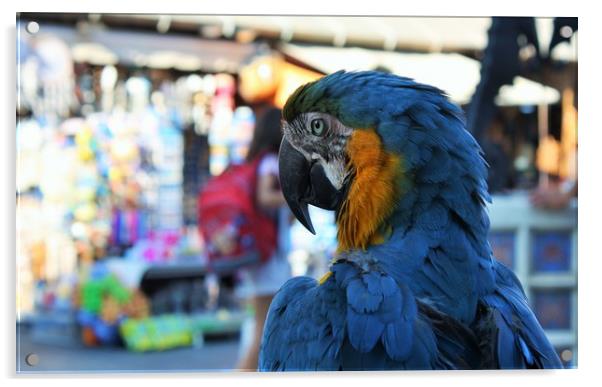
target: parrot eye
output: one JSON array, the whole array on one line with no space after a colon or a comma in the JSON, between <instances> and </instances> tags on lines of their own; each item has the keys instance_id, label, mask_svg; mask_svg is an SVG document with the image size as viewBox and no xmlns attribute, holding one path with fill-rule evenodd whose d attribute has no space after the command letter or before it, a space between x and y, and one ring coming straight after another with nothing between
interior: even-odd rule
<instances>
[{"instance_id":1,"label":"parrot eye","mask_svg":"<svg viewBox=\"0 0 602 387\"><path fill-rule=\"evenodd\" d=\"M313 135L317 136L321 136L325 133L326 129L326 124L323 118L316 118L318 119L313 119L310 124L311 131Z\"/></svg>"}]
</instances>

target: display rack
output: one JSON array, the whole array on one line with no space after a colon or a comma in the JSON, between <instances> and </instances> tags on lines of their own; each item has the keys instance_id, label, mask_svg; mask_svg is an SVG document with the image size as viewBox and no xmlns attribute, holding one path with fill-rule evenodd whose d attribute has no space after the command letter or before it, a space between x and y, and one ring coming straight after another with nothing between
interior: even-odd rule
<instances>
[{"instance_id":1,"label":"display rack","mask_svg":"<svg viewBox=\"0 0 602 387\"><path fill-rule=\"evenodd\" d=\"M577 271L577 203L574 199L566 209L555 211L541 210L532 206L526 193L519 192L506 196L493 196L493 202L489 207L489 216L491 220L490 243L496 258L513 270L521 282L531 305L550 340L557 350L565 366L573 366L577 364L577 296L578 292Z\"/></svg>"}]
</instances>

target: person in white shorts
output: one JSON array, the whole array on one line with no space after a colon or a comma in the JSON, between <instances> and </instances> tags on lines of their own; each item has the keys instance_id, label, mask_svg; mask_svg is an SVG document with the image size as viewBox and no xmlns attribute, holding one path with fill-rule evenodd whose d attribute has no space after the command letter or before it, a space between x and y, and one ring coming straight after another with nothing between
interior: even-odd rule
<instances>
[{"instance_id":1,"label":"person in white shorts","mask_svg":"<svg viewBox=\"0 0 602 387\"><path fill-rule=\"evenodd\" d=\"M236 290L237 295L248 300L252 305L255 312L252 337L238 365L239 370L252 371L257 370L259 348L263 331L264 323L270 303L275 294L286 281L291 278L291 268L287 258L289 247L289 235L290 213L279 185L278 176L278 151L282 137L280 125L281 117L281 110L274 107L266 110L258 119L247 157L247 161L251 161L258 157L263 157L258 165L256 201L263 211L271 215L278 226L278 245L272 257L265 263L241 270L239 284Z\"/></svg>"}]
</instances>

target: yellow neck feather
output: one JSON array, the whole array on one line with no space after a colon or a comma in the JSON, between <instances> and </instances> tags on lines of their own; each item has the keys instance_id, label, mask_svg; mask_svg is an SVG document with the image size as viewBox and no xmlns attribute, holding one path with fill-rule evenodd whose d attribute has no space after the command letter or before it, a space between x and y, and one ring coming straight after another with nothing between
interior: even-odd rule
<instances>
[{"instance_id":1,"label":"yellow neck feather","mask_svg":"<svg viewBox=\"0 0 602 387\"><path fill-rule=\"evenodd\" d=\"M394 204L398 196L398 178L402 171L400 158L385 151L380 138L374 130L354 130L347 146L347 153L349 157L349 168L355 172L355 176L350 186L346 200L342 205L337 218L338 252L354 249L365 249L372 244L382 243L390 232L383 223L391 214L394 208Z\"/></svg>"}]
</instances>

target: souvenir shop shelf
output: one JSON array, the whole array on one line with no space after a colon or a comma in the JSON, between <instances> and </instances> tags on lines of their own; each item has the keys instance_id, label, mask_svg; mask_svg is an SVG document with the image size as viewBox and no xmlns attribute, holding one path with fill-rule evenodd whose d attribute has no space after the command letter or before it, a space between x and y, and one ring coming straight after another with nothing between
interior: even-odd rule
<instances>
[{"instance_id":1,"label":"souvenir shop shelf","mask_svg":"<svg viewBox=\"0 0 602 387\"><path fill-rule=\"evenodd\" d=\"M522 283L530 303L543 327L555 346L563 362L568 366L576 364L577 351L577 205L574 200L567 209L556 211L547 211L536 209L530 205L527 193L515 193L508 196L494 196L489 209L491 228L489 239L493 252L497 259L514 270Z\"/></svg>"}]
</instances>

